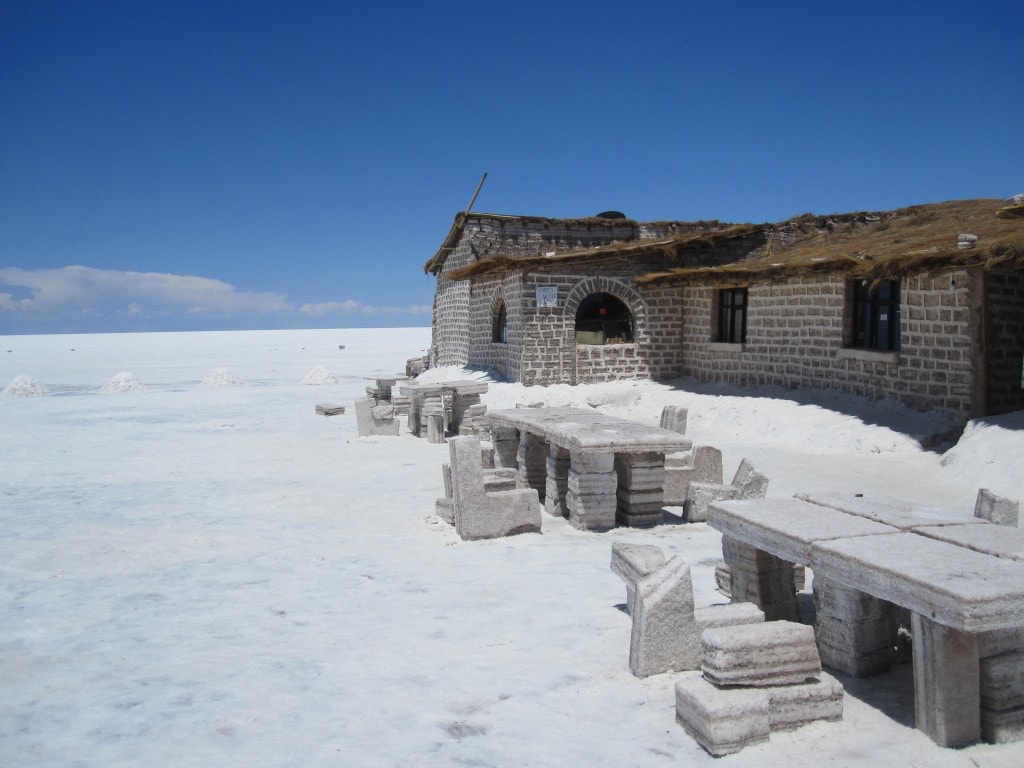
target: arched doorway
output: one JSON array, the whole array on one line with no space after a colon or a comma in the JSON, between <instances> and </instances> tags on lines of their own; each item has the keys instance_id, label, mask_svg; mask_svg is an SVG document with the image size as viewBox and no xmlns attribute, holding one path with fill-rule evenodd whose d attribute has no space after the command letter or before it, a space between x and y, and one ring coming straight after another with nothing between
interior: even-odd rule
<instances>
[{"instance_id":1,"label":"arched doorway","mask_svg":"<svg viewBox=\"0 0 1024 768\"><path fill-rule=\"evenodd\" d=\"M633 314L622 300L609 293L599 292L587 295L580 303L575 314L575 327L576 343L584 345L623 344L633 342L635 329Z\"/></svg>"}]
</instances>

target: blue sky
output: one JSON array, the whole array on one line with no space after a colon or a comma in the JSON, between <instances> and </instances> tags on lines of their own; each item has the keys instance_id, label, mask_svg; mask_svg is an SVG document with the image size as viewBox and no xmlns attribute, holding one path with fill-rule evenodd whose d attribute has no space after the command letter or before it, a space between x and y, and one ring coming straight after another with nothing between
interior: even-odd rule
<instances>
[{"instance_id":1,"label":"blue sky","mask_svg":"<svg viewBox=\"0 0 1024 768\"><path fill-rule=\"evenodd\" d=\"M422 271L487 170L475 211L576 218L613 208L639 220L779 221L796 214L840 212L1024 192L1024 23L1017 2L864 2L852 5L815 2L394 2L61 2L0 0L0 333L429 325L434 280Z\"/></svg>"}]
</instances>

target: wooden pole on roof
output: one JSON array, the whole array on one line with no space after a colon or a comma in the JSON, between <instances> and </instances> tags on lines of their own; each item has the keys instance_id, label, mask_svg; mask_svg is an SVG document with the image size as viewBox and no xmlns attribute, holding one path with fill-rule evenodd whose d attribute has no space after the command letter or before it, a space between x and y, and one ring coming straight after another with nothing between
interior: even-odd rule
<instances>
[{"instance_id":1,"label":"wooden pole on roof","mask_svg":"<svg viewBox=\"0 0 1024 768\"><path fill-rule=\"evenodd\" d=\"M487 172L485 171L464 213L464 214L468 215L474 204L487 176Z\"/></svg>"}]
</instances>

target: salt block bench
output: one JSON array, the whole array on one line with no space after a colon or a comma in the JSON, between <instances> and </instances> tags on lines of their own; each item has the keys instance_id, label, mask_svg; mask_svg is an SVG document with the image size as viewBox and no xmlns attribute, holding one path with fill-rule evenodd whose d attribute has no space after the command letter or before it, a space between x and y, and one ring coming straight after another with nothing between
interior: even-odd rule
<instances>
[{"instance_id":1,"label":"salt block bench","mask_svg":"<svg viewBox=\"0 0 1024 768\"><path fill-rule=\"evenodd\" d=\"M447 408L444 401L450 399L451 403L451 420L445 424L447 428L457 433L463 416L471 406L480 403L480 395L488 392L488 383L470 380L460 380L431 383L410 383L399 387L400 394L409 398L408 427L411 433L419 437L427 426L422 417L423 406L429 400L440 400L446 412Z\"/></svg>"},{"instance_id":2,"label":"salt block bench","mask_svg":"<svg viewBox=\"0 0 1024 768\"><path fill-rule=\"evenodd\" d=\"M723 480L723 463L721 450L711 446L703 445L694 445L690 450L671 453L666 456L665 503L672 506L686 506L691 486L695 483L708 483L721 484Z\"/></svg>"},{"instance_id":3,"label":"salt block bench","mask_svg":"<svg viewBox=\"0 0 1024 768\"><path fill-rule=\"evenodd\" d=\"M541 407L489 410L484 418L493 428L496 453L507 454L498 444L510 442L508 434L512 429L519 437L515 461L523 485L536 488L549 514L568 517L570 524L584 530L609 530L618 524L645 527L661 523L664 503L665 454L691 448L691 441L679 433L604 414L592 409L565 407Z\"/></svg>"},{"instance_id":4,"label":"salt block bench","mask_svg":"<svg viewBox=\"0 0 1024 768\"><path fill-rule=\"evenodd\" d=\"M764 498L767 494L769 480L765 475L758 471L748 459L744 458L740 463L731 483L727 485L720 483L696 481L690 483L684 512L684 516L687 522L705 522L707 518L707 508L712 501L737 499Z\"/></svg>"},{"instance_id":5,"label":"salt block bench","mask_svg":"<svg viewBox=\"0 0 1024 768\"><path fill-rule=\"evenodd\" d=\"M690 570L683 558L676 556L666 561L661 549L653 545L634 545L617 542L612 547L611 569L627 583L627 603L632 621L629 666L635 676L644 677L665 672L697 669L700 663L700 637L704 630L716 627L727 627L764 621L764 614L750 602L711 606L695 609Z\"/></svg>"},{"instance_id":6,"label":"salt block bench","mask_svg":"<svg viewBox=\"0 0 1024 768\"><path fill-rule=\"evenodd\" d=\"M663 550L655 545L630 544L623 542L613 542L610 569L615 573L625 582L627 590L627 612L632 614L636 587L639 581L657 570L665 564L665 558Z\"/></svg>"},{"instance_id":7,"label":"salt block bench","mask_svg":"<svg viewBox=\"0 0 1024 768\"><path fill-rule=\"evenodd\" d=\"M828 582L881 600L912 612L916 725L941 746L959 746L976 742L982 734L979 675L983 644L992 633L1007 632L1013 637L1024 631L1024 562L975 550L934 537L937 528L949 529L945 537L971 536L967 529L993 525L984 520L892 499L825 495L837 508L799 498L714 502L709 509L709 524L723 533L723 550L728 554L728 542L736 541L753 551L753 567L763 578L755 580L761 592L739 589L732 599L749 599L761 605L783 602L789 597L773 594L772 569L802 562ZM989 731L999 740L1012 731L1012 713L989 718ZM854 624L869 617L857 614L864 601L843 601L849 614L836 613L831 618ZM1024 725L1024 710L1016 715Z\"/></svg>"},{"instance_id":8,"label":"salt block bench","mask_svg":"<svg viewBox=\"0 0 1024 768\"><path fill-rule=\"evenodd\" d=\"M480 439L470 436L458 436L449 441L452 493L452 511L456 531L463 540L472 540L496 538L541 530L541 516L539 500L535 490L523 489L488 491L481 456Z\"/></svg>"},{"instance_id":9,"label":"salt block bench","mask_svg":"<svg viewBox=\"0 0 1024 768\"><path fill-rule=\"evenodd\" d=\"M393 405L375 405L367 398L360 398L355 400L355 406L358 432L359 436L399 436L399 421L394 417Z\"/></svg>"}]
</instances>

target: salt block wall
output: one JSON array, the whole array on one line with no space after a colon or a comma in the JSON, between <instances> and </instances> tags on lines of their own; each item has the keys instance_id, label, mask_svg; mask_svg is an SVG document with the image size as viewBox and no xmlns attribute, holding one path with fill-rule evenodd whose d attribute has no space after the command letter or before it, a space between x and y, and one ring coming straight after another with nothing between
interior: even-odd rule
<instances>
[{"instance_id":1,"label":"salt block wall","mask_svg":"<svg viewBox=\"0 0 1024 768\"><path fill-rule=\"evenodd\" d=\"M977 356L980 316L979 281L964 271L952 275L911 277L901 281L901 345L898 353L848 349L845 345L851 333L849 282L839 277L785 280L776 284L749 286L746 344L715 343L715 290L708 287L689 287L682 290L686 314L683 326L684 374L706 381L718 381L739 386L761 385L832 388L871 398L893 398L920 409L937 408L968 416L975 411L972 387L978 374Z\"/></svg>"},{"instance_id":2,"label":"salt block wall","mask_svg":"<svg viewBox=\"0 0 1024 768\"><path fill-rule=\"evenodd\" d=\"M451 281L445 274L470 263L473 257L469 239L463 238L446 261L442 272L437 276L432 318L431 366L465 365L469 362L468 345L470 322L470 281Z\"/></svg>"},{"instance_id":3,"label":"salt block wall","mask_svg":"<svg viewBox=\"0 0 1024 768\"><path fill-rule=\"evenodd\" d=\"M1024 408L1024 320L1024 277L1019 272L987 274L978 269L901 279L900 351L890 352L850 349L852 283L840 276L817 276L749 286L747 336L745 344L717 343L717 289L709 286L637 286L635 265L625 259L497 273L455 282L444 276L452 270L475 262L479 255L534 256L548 248L578 247L637 237L636 225L561 225L555 220L534 220L483 215L470 223L437 279L434 311L432 365L486 365L510 380L532 385L593 383L638 378L661 380L683 375L740 386L767 385L836 389L871 398L893 398L916 408L946 410L967 418ZM634 343L606 345L576 345L575 312L585 295L603 291L621 298L635 315ZM694 254L696 263L718 263L736 260L763 241L760 234ZM493 342L494 319L502 301L506 309L506 343ZM537 287L556 288L555 307L537 307Z\"/></svg>"}]
</instances>

